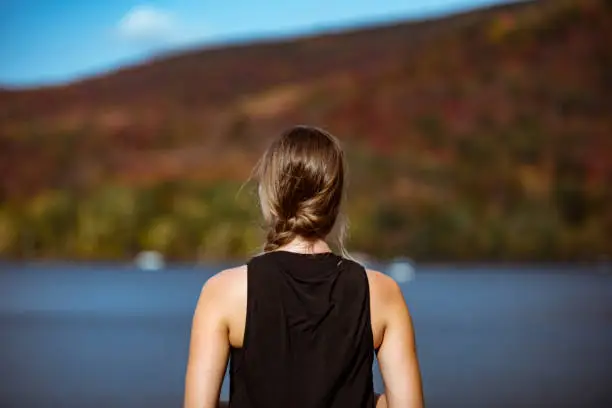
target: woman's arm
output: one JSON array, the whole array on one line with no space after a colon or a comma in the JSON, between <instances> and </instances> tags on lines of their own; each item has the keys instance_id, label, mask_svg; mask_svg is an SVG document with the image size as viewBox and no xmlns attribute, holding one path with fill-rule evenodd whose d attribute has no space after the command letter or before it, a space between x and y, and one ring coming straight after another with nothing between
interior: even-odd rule
<instances>
[{"instance_id":1,"label":"woman's arm","mask_svg":"<svg viewBox=\"0 0 612 408\"><path fill-rule=\"evenodd\" d=\"M402 408L422 408L424 405L421 379L419 365L417 357L414 332L411 318L402 293L398 285L391 278L385 281L385 307L384 313L386 322L382 342L377 356L385 388L385 394L379 399L377 407Z\"/></svg>"},{"instance_id":2,"label":"woman's arm","mask_svg":"<svg viewBox=\"0 0 612 408\"><path fill-rule=\"evenodd\" d=\"M228 325L224 304L225 284L222 273L209 279L204 286L201 292L195 311L192 324L190 346L185 383L185 393L184 408L211 408L224 407L223 403L219 403L219 394L226 368L229 354Z\"/></svg>"},{"instance_id":3,"label":"woman's arm","mask_svg":"<svg viewBox=\"0 0 612 408\"><path fill-rule=\"evenodd\" d=\"M387 408L386 397L384 394L376 394L376 397L375 408Z\"/></svg>"}]
</instances>

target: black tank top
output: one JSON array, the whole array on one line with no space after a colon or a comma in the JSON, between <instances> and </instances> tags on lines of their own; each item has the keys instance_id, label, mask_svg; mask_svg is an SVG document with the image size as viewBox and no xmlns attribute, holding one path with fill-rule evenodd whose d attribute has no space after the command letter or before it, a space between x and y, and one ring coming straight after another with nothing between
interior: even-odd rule
<instances>
[{"instance_id":1,"label":"black tank top","mask_svg":"<svg viewBox=\"0 0 612 408\"><path fill-rule=\"evenodd\" d=\"M230 408L373 408L375 403L373 387L372 368L374 355L370 313L369 287L366 272L361 265L331 253L305 254L277 251L257 256L248 263L248 290L246 324L243 348L231 350L230 365Z\"/></svg>"}]
</instances>

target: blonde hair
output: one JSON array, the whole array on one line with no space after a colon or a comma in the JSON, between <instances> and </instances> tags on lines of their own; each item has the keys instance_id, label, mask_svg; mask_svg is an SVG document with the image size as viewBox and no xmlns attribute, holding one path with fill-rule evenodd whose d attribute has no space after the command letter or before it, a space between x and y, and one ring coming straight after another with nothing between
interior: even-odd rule
<instances>
[{"instance_id":1,"label":"blonde hair","mask_svg":"<svg viewBox=\"0 0 612 408\"><path fill-rule=\"evenodd\" d=\"M258 183L259 198L265 223L266 237L264 252L273 251L288 244L298 237L311 242L321 239L336 247L343 255L348 255L343 244L348 225L346 219L341 213L341 206L344 200L345 175L346 171L343 151L337 139L329 133L321 129L308 126L295 126L286 131L270 145L255 168L255 176Z\"/></svg>"}]
</instances>

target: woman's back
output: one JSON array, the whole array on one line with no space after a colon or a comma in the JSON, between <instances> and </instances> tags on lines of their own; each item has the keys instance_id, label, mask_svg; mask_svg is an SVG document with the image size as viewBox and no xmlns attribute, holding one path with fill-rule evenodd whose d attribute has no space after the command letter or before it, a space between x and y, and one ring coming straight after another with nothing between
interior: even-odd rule
<instances>
[{"instance_id":1,"label":"woman's back","mask_svg":"<svg viewBox=\"0 0 612 408\"><path fill-rule=\"evenodd\" d=\"M336 407L357 408L374 406L372 367L374 349L378 350L378 360L385 386L385 397L376 401L377 407L421 408L422 394L411 319L400 289L391 279L377 272L364 270L360 265L332 254L328 242L333 242L341 249L346 222L339 216L344 194L344 154L337 140L326 131L306 126L298 126L286 131L268 147L257 167L258 194L265 227L264 254L252 259L248 265L224 271L209 279L203 288L194 314L186 379L185 408L217 408L220 388L229 358L231 362L231 406L238 408L319 408Z\"/></svg>"},{"instance_id":2,"label":"woman's back","mask_svg":"<svg viewBox=\"0 0 612 408\"><path fill-rule=\"evenodd\" d=\"M370 301L367 275L363 267L356 263L330 253L304 254L285 251L274 251L252 258L247 267L247 294L243 343L240 347L232 347L230 363L230 405L237 408L312 407L374 407L372 368L374 348L370 317Z\"/></svg>"},{"instance_id":3,"label":"woman's back","mask_svg":"<svg viewBox=\"0 0 612 408\"><path fill-rule=\"evenodd\" d=\"M345 267L338 269L337 278L317 282L317 278L325 269L308 268L312 275L305 274L307 262L291 263L300 267L291 274L267 267L273 258L311 257L313 264L336 255L315 255L274 251L253 259L249 265L226 270L209 279L203 288L194 314L186 381L185 407L217 407L220 388L227 363L230 357L231 406L240 408L309 407L342 406L340 394L357 402L345 404L346 408L369 406L372 391L371 376L372 353L377 350L378 362L385 385L385 397L376 402L376 407L422 407L423 402L420 376L411 318L400 288L391 278L379 272L366 270L367 279L363 280L363 269L356 264L337 257ZM334 294L341 293L341 305L325 308L325 304L333 304ZM332 320L324 312L334 313L337 307L346 308ZM338 366L351 370L348 375L333 375L340 372ZM350 397L344 391L350 389L356 394ZM301 354L295 352L303 349L311 351ZM315 388L320 391L317 395L311 394ZM295 344L295 337L304 337ZM355 360L349 361L352 352ZM292 400L294 395L302 397Z\"/></svg>"}]
</instances>

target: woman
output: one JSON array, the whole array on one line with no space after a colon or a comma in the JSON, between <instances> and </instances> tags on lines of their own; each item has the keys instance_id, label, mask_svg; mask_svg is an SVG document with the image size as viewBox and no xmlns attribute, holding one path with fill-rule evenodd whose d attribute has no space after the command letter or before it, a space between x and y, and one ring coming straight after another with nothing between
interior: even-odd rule
<instances>
[{"instance_id":1,"label":"woman","mask_svg":"<svg viewBox=\"0 0 612 408\"><path fill-rule=\"evenodd\" d=\"M392 279L381 273L365 269L356 262L332 252L328 243L334 241L344 254L342 243L343 227L339 214L344 191L344 157L338 142L333 136L317 128L298 126L287 131L268 148L257 168L260 204L268 230L264 253L251 259L247 265L223 271L208 280L203 288L194 314L186 379L185 408L216 408L228 359L230 363L230 407L235 408L357 408L366 407L415 408L423 406L420 373L416 354L412 322L402 292ZM372 370L375 351L385 385L385 395L377 396L373 393Z\"/></svg>"}]
</instances>

